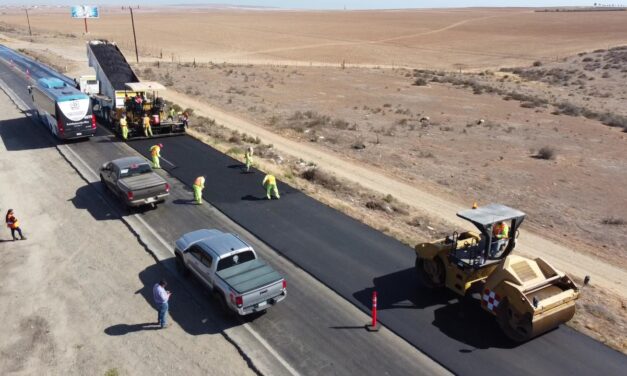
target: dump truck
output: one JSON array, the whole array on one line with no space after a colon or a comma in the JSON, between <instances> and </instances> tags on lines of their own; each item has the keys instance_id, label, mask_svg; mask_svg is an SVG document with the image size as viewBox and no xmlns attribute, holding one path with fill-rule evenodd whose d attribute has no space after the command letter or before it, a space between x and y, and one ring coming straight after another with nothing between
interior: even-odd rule
<instances>
[{"instance_id":1,"label":"dump truck","mask_svg":"<svg viewBox=\"0 0 627 376\"><path fill-rule=\"evenodd\" d=\"M116 44L105 40L92 40L87 43L87 55L89 64L95 71L95 75L80 77L78 81L79 89L91 95L93 106L93 111L97 118L120 137L122 133L120 123L121 116L126 115L128 127L128 139L147 137L145 133L142 120L145 114L149 116L153 136L167 136L185 133L187 122L187 116L180 114L166 114L165 102L158 93L167 89L158 82L146 81L140 81L135 73Z\"/></svg>"},{"instance_id":2,"label":"dump truck","mask_svg":"<svg viewBox=\"0 0 627 376\"><path fill-rule=\"evenodd\" d=\"M423 285L429 288L448 288L462 297L476 297L480 299L482 308L495 317L504 334L515 342L523 342L555 328L571 319L575 312L575 302L580 294L580 290L569 276L555 268L541 258L531 259L513 254L520 227L526 215L520 211L498 203L458 212L459 217L472 223L480 231L455 232L441 240L415 245L416 258L415 269ZM507 226L509 230L503 231L503 226ZM586 277L584 285L590 280ZM498 225L500 231L494 231Z\"/></svg>"}]
</instances>

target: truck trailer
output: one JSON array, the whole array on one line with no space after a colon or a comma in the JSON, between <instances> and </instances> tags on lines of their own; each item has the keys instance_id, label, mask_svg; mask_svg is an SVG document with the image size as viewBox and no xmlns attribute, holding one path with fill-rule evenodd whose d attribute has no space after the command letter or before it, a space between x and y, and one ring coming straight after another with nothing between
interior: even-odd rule
<instances>
[{"instance_id":1,"label":"truck trailer","mask_svg":"<svg viewBox=\"0 0 627 376\"><path fill-rule=\"evenodd\" d=\"M148 115L153 136L167 136L185 133L187 122L187 114L166 114L165 101L157 94L167 89L158 82L140 81L135 73L116 44L105 40L94 40L87 43L87 55L89 64L95 71L95 81L93 76L81 77L79 81L82 91L91 95L93 106L93 111L97 118L119 136L123 135L119 120L125 115L128 126L128 139L145 138L149 136L145 131L142 120L144 116Z\"/></svg>"}]
</instances>

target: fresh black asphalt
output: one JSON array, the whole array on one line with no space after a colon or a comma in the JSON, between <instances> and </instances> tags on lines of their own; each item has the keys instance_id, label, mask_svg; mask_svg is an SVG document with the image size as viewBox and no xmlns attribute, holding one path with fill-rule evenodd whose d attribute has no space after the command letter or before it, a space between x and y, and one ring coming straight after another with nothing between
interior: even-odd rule
<instances>
[{"instance_id":1,"label":"fresh black asphalt","mask_svg":"<svg viewBox=\"0 0 627 376\"><path fill-rule=\"evenodd\" d=\"M207 177L204 198L232 219L316 278L364 311L369 312L373 288L378 292L380 322L455 373L467 375L484 375L488 372L513 375L536 374L563 374L578 375L601 374L621 374L627 365L626 357L598 342L565 326L521 345L512 344L501 333L494 319L476 305L470 304L462 308L453 295L431 292L420 287L413 269L415 255L411 248L311 198L282 182L278 183L282 199L267 201L261 183L264 175L258 171L243 173L241 163L190 137L184 136L165 139L133 141L130 146L148 157L150 145L163 143L162 156L173 165L162 161L162 167L186 184L191 185L196 177L202 175Z\"/></svg>"},{"instance_id":2,"label":"fresh black asphalt","mask_svg":"<svg viewBox=\"0 0 627 376\"><path fill-rule=\"evenodd\" d=\"M190 137L183 136L166 139L133 141L129 145L148 157L148 148L157 141L164 144L162 155L175 166L162 161L162 166L172 175L189 185L199 174L207 177L204 198L249 231L329 287L364 311L369 312L372 288L379 293L379 319L387 327L455 373L464 375L509 374L513 375L548 374L586 375L590 374L621 375L627 367L627 357L578 332L564 326L522 345L512 344L503 337L492 317L480 310L478 305L461 308L452 294L435 294L420 288L413 271L414 255L410 248L310 198L298 191L280 182L281 200L267 201L261 183L264 175L257 171L250 174L242 173L239 162ZM24 89L16 91L28 102Z\"/></svg>"}]
</instances>

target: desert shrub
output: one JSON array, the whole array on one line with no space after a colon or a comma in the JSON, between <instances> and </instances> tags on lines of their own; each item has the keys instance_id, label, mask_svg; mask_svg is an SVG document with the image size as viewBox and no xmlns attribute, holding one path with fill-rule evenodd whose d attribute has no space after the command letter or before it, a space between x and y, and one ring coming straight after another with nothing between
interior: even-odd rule
<instances>
[{"instance_id":1,"label":"desert shrub","mask_svg":"<svg viewBox=\"0 0 627 376\"><path fill-rule=\"evenodd\" d=\"M538 67L542 66L542 62L540 61L535 61L533 64L534 67Z\"/></svg>"},{"instance_id":2,"label":"desert shrub","mask_svg":"<svg viewBox=\"0 0 627 376\"><path fill-rule=\"evenodd\" d=\"M186 108L182 111L185 112L190 116L193 115L194 111L192 108Z\"/></svg>"},{"instance_id":3,"label":"desert shrub","mask_svg":"<svg viewBox=\"0 0 627 376\"><path fill-rule=\"evenodd\" d=\"M332 191L336 192L342 190L343 186L341 182L334 176L319 169L314 167L305 170L301 173L301 177L306 180L321 186Z\"/></svg>"},{"instance_id":4,"label":"desert shrub","mask_svg":"<svg viewBox=\"0 0 627 376\"><path fill-rule=\"evenodd\" d=\"M554 160L556 157L556 150L553 148L549 146L544 146L538 151L537 156L538 159L549 160Z\"/></svg>"},{"instance_id":5,"label":"desert shrub","mask_svg":"<svg viewBox=\"0 0 627 376\"><path fill-rule=\"evenodd\" d=\"M345 130L349 129L350 125L350 123L342 119L337 119L333 121L331 125L335 128L338 129Z\"/></svg>"},{"instance_id":6,"label":"desert shrub","mask_svg":"<svg viewBox=\"0 0 627 376\"><path fill-rule=\"evenodd\" d=\"M570 116L577 116L581 115L582 111L582 108L567 102L557 103L557 109L556 113L558 114L562 114Z\"/></svg>"},{"instance_id":7,"label":"desert shrub","mask_svg":"<svg viewBox=\"0 0 627 376\"><path fill-rule=\"evenodd\" d=\"M520 105L520 107L527 108L533 108L537 107L535 103L533 102L522 102Z\"/></svg>"},{"instance_id":8,"label":"desert shrub","mask_svg":"<svg viewBox=\"0 0 627 376\"><path fill-rule=\"evenodd\" d=\"M600 115L599 119L603 124L614 127L620 127L626 130L627 130L627 117L615 114L610 113L606 113L601 115Z\"/></svg>"},{"instance_id":9,"label":"desert shrub","mask_svg":"<svg viewBox=\"0 0 627 376\"><path fill-rule=\"evenodd\" d=\"M582 62L591 62L594 60L590 57L586 57L582 59Z\"/></svg>"},{"instance_id":10,"label":"desert shrub","mask_svg":"<svg viewBox=\"0 0 627 376\"><path fill-rule=\"evenodd\" d=\"M427 85L427 81L423 78L419 78L415 80L414 83L415 86L425 86ZM436 77L432 78L432 81L437 82L440 80L436 81Z\"/></svg>"},{"instance_id":11,"label":"desert shrub","mask_svg":"<svg viewBox=\"0 0 627 376\"><path fill-rule=\"evenodd\" d=\"M624 219L616 217L607 217L609 218L605 218L600 222L603 224L608 225L612 225L621 226L627 224L627 220L626 222Z\"/></svg>"},{"instance_id":12,"label":"desert shrub","mask_svg":"<svg viewBox=\"0 0 627 376\"><path fill-rule=\"evenodd\" d=\"M231 135L228 139L228 142L233 143L240 144L242 141L242 136L237 131L233 131Z\"/></svg>"}]
</instances>

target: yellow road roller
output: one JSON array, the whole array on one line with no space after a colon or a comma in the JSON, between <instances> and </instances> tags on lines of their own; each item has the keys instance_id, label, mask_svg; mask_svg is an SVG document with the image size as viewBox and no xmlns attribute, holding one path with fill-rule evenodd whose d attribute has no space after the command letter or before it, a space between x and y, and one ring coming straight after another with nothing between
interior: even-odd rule
<instances>
[{"instance_id":1,"label":"yellow road roller","mask_svg":"<svg viewBox=\"0 0 627 376\"><path fill-rule=\"evenodd\" d=\"M575 312L575 301L579 298L580 291L571 278L564 273L557 270L541 258L531 259L511 254L515 247L519 228L525 217L525 213L501 204L492 204L462 211L456 214L475 225L478 231L455 232L451 235L431 243L416 244L415 250L417 256L415 266L419 278L424 286L431 288L447 288L462 296L471 296L481 300L481 307L495 317L506 336L517 342L523 342L548 331L571 319ZM585 284L590 279L586 277Z\"/></svg>"}]
</instances>

